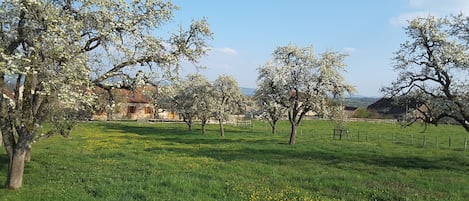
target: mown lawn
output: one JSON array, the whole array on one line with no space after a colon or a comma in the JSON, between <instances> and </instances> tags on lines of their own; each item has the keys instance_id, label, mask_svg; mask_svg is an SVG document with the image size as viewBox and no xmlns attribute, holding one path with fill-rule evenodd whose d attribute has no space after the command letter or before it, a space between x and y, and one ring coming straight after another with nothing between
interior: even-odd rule
<instances>
[{"instance_id":1,"label":"mown lawn","mask_svg":"<svg viewBox=\"0 0 469 201\"><path fill-rule=\"evenodd\" d=\"M55 137L44 140L34 145L32 160L26 166L23 188L15 192L0 188L0 200L213 200L469 200L469 150L464 151L463 141L468 135L461 127L443 125L438 127L429 127L426 134L419 133L424 128L418 125L410 128L402 128L397 124L375 123L349 123L349 138L332 140L332 124L327 121L304 121L295 146L288 145L288 122L281 122L278 135L270 135L267 124L256 121L253 128L240 128L227 125L225 138L219 137L216 125L209 125L207 134L201 135L199 129L188 133L184 124L147 124L131 122L100 122L82 123L75 129L70 138ZM0 181L4 182L7 169L4 148L0 152Z\"/></svg>"}]
</instances>

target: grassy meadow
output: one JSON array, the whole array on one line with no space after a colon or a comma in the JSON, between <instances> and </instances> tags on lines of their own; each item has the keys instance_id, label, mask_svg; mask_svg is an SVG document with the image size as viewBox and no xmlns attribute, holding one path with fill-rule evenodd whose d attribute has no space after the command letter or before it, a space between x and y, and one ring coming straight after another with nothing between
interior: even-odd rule
<instances>
[{"instance_id":1,"label":"grassy meadow","mask_svg":"<svg viewBox=\"0 0 469 201\"><path fill-rule=\"evenodd\" d=\"M386 123L349 122L349 135L341 140L331 138L333 125L329 121L311 120L303 123L297 137L297 144L292 146L287 144L289 138L287 122L281 122L277 135L270 134L267 123L255 121L252 129L227 125L225 137L219 137L217 125L209 125L207 134L202 135L197 124L193 132L187 131L184 123L91 122L79 124L68 139L58 136L43 140L33 146L32 161L26 164L23 188L17 191L0 189L0 200L182 200L387 200L469 200L469 150L464 151L464 139L469 136L461 127L442 125L438 127L429 126L426 134L421 133L423 127L419 125L403 129L399 125ZM7 169L7 159L2 146L0 152L0 181L4 182Z\"/></svg>"}]
</instances>

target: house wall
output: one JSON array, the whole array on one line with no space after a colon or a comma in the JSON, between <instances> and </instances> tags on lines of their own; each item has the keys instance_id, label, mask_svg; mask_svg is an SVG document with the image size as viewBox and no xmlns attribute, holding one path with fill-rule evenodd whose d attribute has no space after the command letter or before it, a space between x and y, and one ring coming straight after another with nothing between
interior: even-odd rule
<instances>
[{"instance_id":1,"label":"house wall","mask_svg":"<svg viewBox=\"0 0 469 201\"><path fill-rule=\"evenodd\" d=\"M150 104L146 103L126 103L124 104L118 104L115 112L113 112L112 116L112 120L139 120L152 119L154 116L154 112L153 108ZM93 120L99 120L103 121L108 119L107 118L108 115L106 112L99 114L93 114L92 117Z\"/></svg>"},{"instance_id":2,"label":"house wall","mask_svg":"<svg viewBox=\"0 0 469 201\"><path fill-rule=\"evenodd\" d=\"M154 117L153 107L149 104L145 103L129 103L125 112L125 119L134 120L150 119Z\"/></svg>"}]
</instances>

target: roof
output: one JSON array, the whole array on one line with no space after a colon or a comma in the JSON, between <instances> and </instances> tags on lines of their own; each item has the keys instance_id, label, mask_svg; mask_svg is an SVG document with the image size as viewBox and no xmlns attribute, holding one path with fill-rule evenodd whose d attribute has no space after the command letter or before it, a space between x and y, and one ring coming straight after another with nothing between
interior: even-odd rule
<instances>
[{"instance_id":1,"label":"roof","mask_svg":"<svg viewBox=\"0 0 469 201\"><path fill-rule=\"evenodd\" d=\"M115 89L111 90L117 95L124 96L127 98L127 102L130 103L148 103L150 102L146 95L145 96L144 91L149 90L151 89L147 87L140 87L133 90L125 89ZM100 93L106 91L101 88L98 87L94 89L94 91Z\"/></svg>"},{"instance_id":2,"label":"roof","mask_svg":"<svg viewBox=\"0 0 469 201\"><path fill-rule=\"evenodd\" d=\"M149 101L147 97L143 94L143 91L138 89L133 91L125 89L120 89L120 93L121 93L127 97L128 104L129 103L149 103Z\"/></svg>"},{"instance_id":3,"label":"roof","mask_svg":"<svg viewBox=\"0 0 469 201\"><path fill-rule=\"evenodd\" d=\"M346 111L355 111L359 108L358 107L346 106L345 106L344 109Z\"/></svg>"},{"instance_id":4,"label":"roof","mask_svg":"<svg viewBox=\"0 0 469 201\"><path fill-rule=\"evenodd\" d=\"M409 101L407 105L397 103L394 98L382 98L380 99L374 103L368 106L367 109L371 111L374 111L380 114L387 115L399 116L400 115L405 114L408 109L415 108L419 106L418 101L414 99Z\"/></svg>"}]
</instances>

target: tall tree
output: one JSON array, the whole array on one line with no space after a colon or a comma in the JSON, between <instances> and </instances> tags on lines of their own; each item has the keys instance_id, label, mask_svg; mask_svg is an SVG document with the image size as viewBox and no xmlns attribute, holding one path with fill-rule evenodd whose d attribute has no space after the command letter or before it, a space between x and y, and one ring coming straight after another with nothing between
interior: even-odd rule
<instances>
[{"instance_id":1,"label":"tall tree","mask_svg":"<svg viewBox=\"0 0 469 201\"><path fill-rule=\"evenodd\" d=\"M431 16L414 18L405 29L409 40L401 44L400 48L395 54L394 59L395 63L394 68L399 74L397 79L388 87L381 88L388 96L397 97L402 101L407 102L413 102L417 103L416 110L420 112L416 119L420 119L427 123L433 124L437 125L441 120L451 119L459 123L469 132L469 36L469 17L466 16L462 15L440 18Z\"/></svg>"},{"instance_id":2,"label":"tall tree","mask_svg":"<svg viewBox=\"0 0 469 201\"><path fill-rule=\"evenodd\" d=\"M176 75L181 60L196 62L207 50L205 41L213 36L204 20L193 21L188 30L182 30L165 39L153 36L153 32L172 19L172 12L177 7L170 2L159 0L133 1L113 0L5 0L0 3L0 84L2 95L0 99L0 127L9 162L6 186L17 190L22 184L25 157L33 141L39 138L37 132L43 122L57 118L56 114L62 114L48 109L53 108L72 111L83 105L90 105L93 99L90 92L94 85L105 89L112 88L131 88L145 80L148 74L158 69L169 77ZM8 81L14 83L14 87L9 89L5 86ZM67 130L62 128L55 131L59 133Z\"/></svg>"},{"instance_id":3,"label":"tall tree","mask_svg":"<svg viewBox=\"0 0 469 201\"><path fill-rule=\"evenodd\" d=\"M234 113L238 109L237 105L239 100L241 99L242 95L240 88L237 82L233 77L224 75L220 75L213 83L213 97L215 98L214 103L214 117L218 120L220 129L220 134L223 138L224 134L224 128L223 123L228 119L229 115Z\"/></svg>"},{"instance_id":4,"label":"tall tree","mask_svg":"<svg viewBox=\"0 0 469 201\"><path fill-rule=\"evenodd\" d=\"M312 47L302 48L291 44L287 46L278 47L273 54L273 61L258 69L260 74L259 79L260 83L269 82L265 80L272 80L270 87L272 95L277 99L276 103L282 105L287 111L287 115L291 126L291 130L289 144L295 144L296 138L296 132L306 114L311 111L322 114L327 113L330 109L329 105L332 97L339 97L343 95L347 92L350 93L354 90L352 86L346 83L340 72L344 70L343 60L346 55L335 52L328 51L316 57Z\"/></svg>"}]
</instances>

